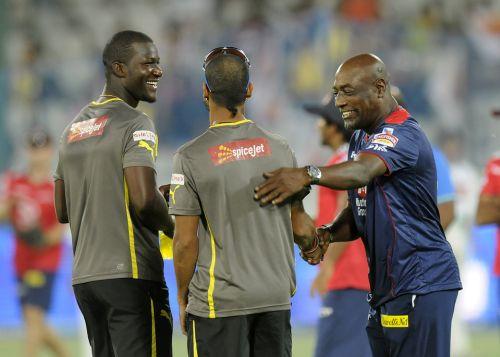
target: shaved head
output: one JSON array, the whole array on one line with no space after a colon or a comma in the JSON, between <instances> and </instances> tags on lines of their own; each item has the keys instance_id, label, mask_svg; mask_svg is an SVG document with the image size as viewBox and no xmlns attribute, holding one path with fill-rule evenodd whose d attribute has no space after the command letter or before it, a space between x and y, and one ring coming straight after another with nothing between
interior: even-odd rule
<instances>
[{"instance_id":1,"label":"shaved head","mask_svg":"<svg viewBox=\"0 0 500 357\"><path fill-rule=\"evenodd\" d=\"M336 100L335 104L341 111L347 128L352 129L362 129L370 131L378 121L393 110L396 105L396 103L390 92L389 76L384 63L380 58L372 54L361 54L350 58L343 62L339 67L335 75L335 79L333 89Z\"/></svg>"}]
</instances>

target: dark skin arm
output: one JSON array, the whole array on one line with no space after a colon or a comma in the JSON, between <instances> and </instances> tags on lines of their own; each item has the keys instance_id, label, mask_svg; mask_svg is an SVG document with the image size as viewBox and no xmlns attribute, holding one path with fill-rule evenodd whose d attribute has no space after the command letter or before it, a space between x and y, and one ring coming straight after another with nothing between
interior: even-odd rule
<instances>
[{"instance_id":1,"label":"dark skin arm","mask_svg":"<svg viewBox=\"0 0 500 357\"><path fill-rule=\"evenodd\" d=\"M480 225L493 224L500 224L500 196L493 196L489 195L481 194L479 200L475 218L476 224Z\"/></svg>"},{"instance_id":2,"label":"dark skin arm","mask_svg":"<svg viewBox=\"0 0 500 357\"><path fill-rule=\"evenodd\" d=\"M364 153L360 153L355 160L335 165L320 168L322 175L319 185L339 190L351 189L366 186L372 179L385 173L387 169L382 159L375 155ZM261 204L271 203L275 205L280 204L286 199L300 191L312 182L305 168L280 168L278 170L264 174L266 181L262 184L256 187L255 199L260 200Z\"/></svg>"},{"instance_id":3,"label":"dark skin arm","mask_svg":"<svg viewBox=\"0 0 500 357\"><path fill-rule=\"evenodd\" d=\"M66 204L64 180L55 180L55 189L54 198L56 213L57 218L60 223L69 223L67 209Z\"/></svg>"},{"instance_id":4,"label":"dark skin arm","mask_svg":"<svg viewBox=\"0 0 500 357\"><path fill-rule=\"evenodd\" d=\"M173 243L173 254L174 266L177 283L178 293L177 298L179 306L180 322L181 330L184 335L188 335L185 324L185 311L188 300L189 285L194 273L198 256L198 238L197 234L200 216L176 216L176 225Z\"/></svg>"},{"instance_id":5,"label":"dark skin arm","mask_svg":"<svg viewBox=\"0 0 500 357\"><path fill-rule=\"evenodd\" d=\"M321 241L326 242L334 243L335 242L347 242L352 241L358 238L359 234L357 231L351 206L348 204L341 212L333 222L329 225L318 228L318 235Z\"/></svg>"},{"instance_id":6,"label":"dark skin arm","mask_svg":"<svg viewBox=\"0 0 500 357\"><path fill-rule=\"evenodd\" d=\"M162 194L158 189L156 183L156 173L151 167L129 167L124 169L124 173L129 195L131 205L139 217L142 223L152 230L162 230L168 236L172 237L174 229L174 223L172 218L168 213L168 206L166 201Z\"/></svg>"},{"instance_id":7,"label":"dark skin arm","mask_svg":"<svg viewBox=\"0 0 500 357\"><path fill-rule=\"evenodd\" d=\"M443 230L446 230L452 222L454 218L454 201L449 201L438 204L438 208L440 215L440 220Z\"/></svg>"}]
</instances>

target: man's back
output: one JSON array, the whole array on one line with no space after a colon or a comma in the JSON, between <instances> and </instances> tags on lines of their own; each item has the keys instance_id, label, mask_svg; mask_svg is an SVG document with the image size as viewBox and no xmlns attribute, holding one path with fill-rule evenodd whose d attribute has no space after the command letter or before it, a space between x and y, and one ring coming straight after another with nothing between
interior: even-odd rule
<instances>
[{"instance_id":1,"label":"man's back","mask_svg":"<svg viewBox=\"0 0 500 357\"><path fill-rule=\"evenodd\" d=\"M98 103L92 103L84 108L64 131L61 139L59 163L55 178L64 180L67 208L73 240L74 259L73 270L73 283L77 284L91 281L115 278L136 278L163 281L163 263L159 252L157 232L153 232L140 223L133 210L129 208L128 190L123 171L126 167L137 166L146 166L154 168L157 140L153 124L149 118L117 98Z\"/></svg>"},{"instance_id":2,"label":"man's back","mask_svg":"<svg viewBox=\"0 0 500 357\"><path fill-rule=\"evenodd\" d=\"M177 215L201 215L202 226L199 230L199 251L197 268L189 287L190 296L187 311L194 315L205 317L219 317L250 314L267 311L286 310L290 309L290 297L295 289L293 242L290 205L262 208L253 199L253 187L262 182L262 172L271 171L283 165L296 166L294 155L286 142L282 139L261 129L248 119L239 122L214 125L199 137L181 147L176 154L171 184L170 213Z\"/></svg>"}]
</instances>

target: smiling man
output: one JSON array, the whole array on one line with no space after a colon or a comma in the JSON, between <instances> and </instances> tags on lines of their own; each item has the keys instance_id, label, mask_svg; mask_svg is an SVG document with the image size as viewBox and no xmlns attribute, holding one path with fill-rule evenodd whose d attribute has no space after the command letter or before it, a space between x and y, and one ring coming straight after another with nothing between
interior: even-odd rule
<instances>
[{"instance_id":1,"label":"smiling man","mask_svg":"<svg viewBox=\"0 0 500 357\"><path fill-rule=\"evenodd\" d=\"M94 356L172 356L171 343L172 327L167 288L164 279L162 258L159 247L158 231L163 230L171 237L173 233L173 221L169 215L166 201L156 186L155 162L158 150L158 139L154 125L150 118L135 108L140 101L154 102L159 79L162 75L157 48L148 36L140 32L123 31L114 35L103 50L106 84L100 97L83 108L74 120L64 130L60 142L58 167L55 176L55 202L59 222L70 223L74 253L72 282L77 302L85 319L88 336Z\"/></svg>"},{"instance_id":2,"label":"smiling man","mask_svg":"<svg viewBox=\"0 0 500 357\"><path fill-rule=\"evenodd\" d=\"M334 86L335 104L341 111L346 127L356 130L350 142L347 162L326 167L284 168L265 174L268 180L256 188L255 198L264 203L278 204L307 185L317 184L335 189L348 190L348 205L331 224L319 229L319 235L324 242L345 242L361 237L366 248L369 264L370 291L368 298L371 308L367 329L373 356L427 356L444 357L450 355L451 322L458 290L461 286L457 264L440 224L436 195L437 185L436 172L432 149L422 129L406 110L400 107L390 93L390 84L384 63L373 54L362 54L346 60L336 72Z\"/></svg>"}]
</instances>

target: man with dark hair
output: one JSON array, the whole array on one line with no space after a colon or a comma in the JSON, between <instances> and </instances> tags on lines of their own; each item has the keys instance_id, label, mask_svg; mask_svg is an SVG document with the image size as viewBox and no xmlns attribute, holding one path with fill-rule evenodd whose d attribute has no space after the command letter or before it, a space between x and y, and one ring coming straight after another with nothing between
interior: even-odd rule
<instances>
[{"instance_id":1,"label":"man with dark hair","mask_svg":"<svg viewBox=\"0 0 500 357\"><path fill-rule=\"evenodd\" d=\"M73 240L73 285L77 301L86 322L88 336L94 356L171 356L172 321L163 271L163 262L159 247L158 231L162 230L171 237L173 232L173 222L168 213L167 202L156 186L155 162L158 151L158 139L154 125L150 118L135 108L140 101L155 102L158 82L162 75L157 48L148 36L134 31L123 31L114 35L105 47L103 57L106 73L106 84L100 97L83 108L63 132L60 143L58 167L55 176L56 183L55 200L59 222L69 222Z\"/></svg>"},{"instance_id":2,"label":"man with dark hair","mask_svg":"<svg viewBox=\"0 0 500 357\"><path fill-rule=\"evenodd\" d=\"M316 184L336 189L348 190L348 205L330 225L320 228L318 232L322 242L336 242L351 241L361 236L367 252L370 270L369 277L371 289L369 300L371 307L367 329L373 356L427 356L442 357L450 355L451 322L455 303L461 284L456 260L440 224L436 199L437 181L432 149L422 129L406 110L398 106L390 91L389 77L383 62L373 54L362 54L346 60L337 70L333 88L335 104L341 111L346 127L356 131L350 142L348 162L326 167L284 168L264 174L268 177L265 183L257 187L255 197L263 204L278 204L306 186Z\"/></svg>"},{"instance_id":3,"label":"man with dark hair","mask_svg":"<svg viewBox=\"0 0 500 357\"><path fill-rule=\"evenodd\" d=\"M51 166L54 150L52 141L48 133L40 129L34 129L28 136L28 165L26 173L19 173L9 172L4 175L0 189L0 220L8 219L12 225L15 238L14 268L18 284L17 290L25 328L24 356L29 357L39 355L45 346L52 350L56 356L68 356L65 346L47 322L46 315L52 302L54 282L60 264L62 251L63 227L57 220L55 213L53 198L54 192L54 185L51 179Z\"/></svg>"},{"instance_id":4,"label":"man with dark hair","mask_svg":"<svg viewBox=\"0 0 500 357\"><path fill-rule=\"evenodd\" d=\"M287 143L280 137L263 130L244 116L244 101L252 95L253 86L248 80L249 62L243 51L229 46L213 49L206 57L204 63L206 82L203 87L203 98L209 110L210 127L205 133L182 146L175 154L170 195L170 213L176 215L176 226L174 238L174 263L178 288L178 299L182 332L188 335L188 351L190 356L216 356L220 357L247 356L291 356L290 296L295 292L294 257L293 242L297 243L305 256L320 261L321 251L313 222L304 210L299 196L279 207L260 208L252 197L252 187L262 180L262 169L271 170L284 165L296 166L295 156Z\"/></svg>"},{"instance_id":5,"label":"man with dark hair","mask_svg":"<svg viewBox=\"0 0 500 357\"><path fill-rule=\"evenodd\" d=\"M362 241L358 239L352 242L343 242L329 246L318 272L311 286L311 295L318 293L322 296L322 306L318 327L315 357L341 356L364 357L372 355L365 330L366 320L368 309L366 302L366 295L369 291L368 272L368 266ZM319 115L318 126L322 144L332 149L333 154L326 165L333 165L347 161L348 144L353 131L346 129L339 110L334 105L334 98L331 93L326 96L321 104L312 104L304 106L305 110L313 114ZM315 222L316 228L331 222L345 207L347 203L347 194L343 191L335 190L319 186L318 191L318 210Z\"/></svg>"}]
</instances>

